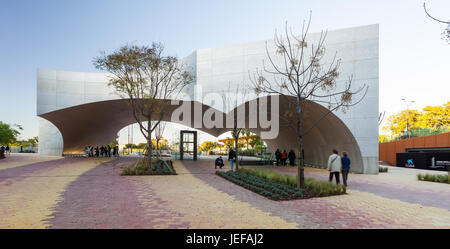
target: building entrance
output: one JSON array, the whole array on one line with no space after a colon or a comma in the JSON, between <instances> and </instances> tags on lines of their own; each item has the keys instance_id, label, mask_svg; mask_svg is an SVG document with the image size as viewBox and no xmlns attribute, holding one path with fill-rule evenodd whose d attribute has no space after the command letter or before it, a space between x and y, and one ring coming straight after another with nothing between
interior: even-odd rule
<instances>
[{"instance_id":1,"label":"building entrance","mask_svg":"<svg viewBox=\"0 0 450 249\"><path fill-rule=\"evenodd\" d=\"M180 130L180 160L188 159L197 160L197 131Z\"/></svg>"}]
</instances>

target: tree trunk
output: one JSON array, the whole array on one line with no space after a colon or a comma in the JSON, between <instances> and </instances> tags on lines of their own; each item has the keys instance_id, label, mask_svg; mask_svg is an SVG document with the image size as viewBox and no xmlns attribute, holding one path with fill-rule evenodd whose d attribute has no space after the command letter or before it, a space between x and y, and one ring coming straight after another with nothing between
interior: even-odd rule
<instances>
[{"instance_id":1,"label":"tree trunk","mask_svg":"<svg viewBox=\"0 0 450 249\"><path fill-rule=\"evenodd\" d=\"M236 171L240 170L239 169L239 165L238 150L238 140L239 136L236 136L235 139L235 148L236 164Z\"/></svg>"},{"instance_id":2,"label":"tree trunk","mask_svg":"<svg viewBox=\"0 0 450 249\"><path fill-rule=\"evenodd\" d=\"M297 139L299 155L298 168L298 182L297 184L298 188L303 188L305 187L304 176L304 165L303 152L302 154L303 148L302 127L301 105L301 100L299 96L297 99L297 106L296 110L297 114Z\"/></svg>"},{"instance_id":3,"label":"tree trunk","mask_svg":"<svg viewBox=\"0 0 450 249\"><path fill-rule=\"evenodd\" d=\"M156 139L156 146L157 160L158 161L160 156L159 145L159 141L160 140Z\"/></svg>"},{"instance_id":4,"label":"tree trunk","mask_svg":"<svg viewBox=\"0 0 450 249\"><path fill-rule=\"evenodd\" d=\"M152 149L151 132L151 118L149 118L147 129L148 128L147 146L148 148L148 166L151 170L152 166Z\"/></svg>"}]
</instances>

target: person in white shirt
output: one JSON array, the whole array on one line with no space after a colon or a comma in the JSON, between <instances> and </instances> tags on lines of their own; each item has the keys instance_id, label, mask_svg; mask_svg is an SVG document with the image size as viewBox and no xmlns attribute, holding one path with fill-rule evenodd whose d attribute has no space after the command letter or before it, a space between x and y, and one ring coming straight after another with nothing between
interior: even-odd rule
<instances>
[{"instance_id":1,"label":"person in white shirt","mask_svg":"<svg viewBox=\"0 0 450 249\"><path fill-rule=\"evenodd\" d=\"M331 154L328 160L328 171L330 171L329 180L331 183L332 181L333 175L335 176L336 180L336 184L339 184L340 182L340 172L342 167L341 163L341 159L336 149L334 149L333 152L332 156Z\"/></svg>"}]
</instances>

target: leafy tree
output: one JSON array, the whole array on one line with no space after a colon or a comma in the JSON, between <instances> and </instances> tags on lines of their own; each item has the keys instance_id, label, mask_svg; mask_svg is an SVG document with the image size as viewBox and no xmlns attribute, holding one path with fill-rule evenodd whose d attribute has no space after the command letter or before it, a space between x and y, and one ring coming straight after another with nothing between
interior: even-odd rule
<instances>
[{"instance_id":1,"label":"leafy tree","mask_svg":"<svg viewBox=\"0 0 450 249\"><path fill-rule=\"evenodd\" d=\"M144 151L147 147L147 143L140 143L135 147L139 149L144 149Z\"/></svg>"},{"instance_id":2,"label":"leafy tree","mask_svg":"<svg viewBox=\"0 0 450 249\"><path fill-rule=\"evenodd\" d=\"M224 142L224 144L228 151L230 148L233 148L234 142L234 140L230 138L227 138Z\"/></svg>"},{"instance_id":3,"label":"leafy tree","mask_svg":"<svg viewBox=\"0 0 450 249\"><path fill-rule=\"evenodd\" d=\"M389 136L387 135L379 135L379 143L382 143L390 141L389 140Z\"/></svg>"},{"instance_id":4,"label":"leafy tree","mask_svg":"<svg viewBox=\"0 0 450 249\"><path fill-rule=\"evenodd\" d=\"M17 141L17 137L20 133L21 132L19 131L24 129L19 125L11 125L4 123L0 121L0 144L6 145L9 144L13 143Z\"/></svg>"},{"instance_id":5,"label":"leafy tree","mask_svg":"<svg viewBox=\"0 0 450 249\"><path fill-rule=\"evenodd\" d=\"M109 144L109 145L112 149L113 148L118 145L119 145L118 140L116 139Z\"/></svg>"},{"instance_id":6,"label":"leafy tree","mask_svg":"<svg viewBox=\"0 0 450 249\"><path fill-rule=\"evenodd\" d=\"M110 54L102 53L99 57L95 58L93 63L97 69L107 71L113 75L108 84L113 87L118 95L122 97L126 103L130 106L133 115L139 126L141 132L147 141L147 146L150 151L146 155L148 159L148 166L151 167L152 161L152 134L163 118L167 108L170 104L170 100L175 98L183 89L193 81L193 76L178 61L177 57L163 55L164 47L161 43L154 43L150 46L125 45L121 47L116 51Z\"/></svg>"},{"instance_id":7,"label":"leafy tree","mask_svg":"<svg viewBox=\"0 0 450 249\"><path fill-rule=\"evenodd\" d=\"M408 122L411 137L412 136L421 136L441 133L450 130L450 101L442 106L427 106L420 111L414 110L404 110L399 113L392 115L388 118L387 123L383 128L383 132L389 132L395 138L401 138L405 131Z\"/></svg>"},{"instance_id":8,"label":"leafy tree","mask_svg":"<svg viewBox=\"0 0 450 249\"><path fill-rule=\"evenodd\" d=\"M426 106L423 110L423 111L419 117L418 122L418 127L424 128L427 129L439 129L440 127L444 127L450 125L450 120L448 115L445 111L445 105L444 107L440 106ZM447 106L450 102L446 104Z\"/></svg>"},{"instance_id":9,"label":"leafy tree","mask_svg":"<svg viewBox=\"0 0 450 249\"><path fill-rule=\"evenodd\" d=\"M204 152L208 152L214 149L215 147L215 146L219 143L210 141L206 141L204 142L203 142L199 148L199 150Z\"/></svg>"},{"instance_id":10,"label":"leafy tree","mask_svg":"<svg viewBox=\"0 0 450 249\"><path fill-rule=\"evenodd\" d=\"M251 136L250 144L252 147L253 148L257 151L258 151L262 152L265 148L264 143L259 136L255 135Z\"/></svg>"},{"instance_id":11,"label":"leafy tree","mask_svg":"<svg viewBox=\"0 0 450 249\"><path fill-rule=\"evenodd\" d=\"M241 133L242 134L245 141L247 151L249 148L251 138L252 139L251 137L252 133L248 130L242 130Z\"/></svg>"},{"instance_id":12,"label":"leafy tree","mask_svg":"<svg viewBox=\"0 0 450 249\"><path fill-rule=\"evenodd\" d=\"M409 126L409 130L413 129L418 128L417 124L420 114L417 110L404 110L399 113L395 115L392 115L388 118L387 123L383 128L383 131L390 131L391 133L394 137L401 136L406 131L407 123Z\"/></svg>"},{"instance_id":13,"label":"leafy tree","mask_svg":"<svg viewBox=\"0 0 450 249\"><path fill-rule=\"evenodd\" d=\"M140 148L138 145L134 144L125 144L125 146L123 147L128 148L135 149ZM143 143L139 144L140 145Z\"/></svg>"}]
</instances>

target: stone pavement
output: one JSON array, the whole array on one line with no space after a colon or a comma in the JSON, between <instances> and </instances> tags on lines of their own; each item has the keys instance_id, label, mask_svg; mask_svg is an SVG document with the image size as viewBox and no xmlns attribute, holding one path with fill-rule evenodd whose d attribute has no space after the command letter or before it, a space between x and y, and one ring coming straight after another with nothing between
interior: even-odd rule
<instances>
[{"instance_id":1,"label":"stone pavement","mask_svg":"<svg viewBox=\"0 0 450 249\"><path fill-rule=\"evenodd\" d=\"M213 162L208 160L175 162L174 166L179 174L175 176L120 176L121 168L133 163L137 158L48 158L35 155L12 155L8 161L0 160L0 228L450 228L449 185L415 180L415 173L396 168L390 168L389 173L377 175L350 175L349 190L347 195L280 202L272 201L231 183L214 174ZM305 176L326 179L327 171L308 168ZM295 174L295 168L280 167L274 170Z\"/></svg>"}]
</instances>

